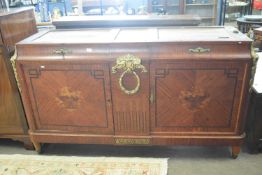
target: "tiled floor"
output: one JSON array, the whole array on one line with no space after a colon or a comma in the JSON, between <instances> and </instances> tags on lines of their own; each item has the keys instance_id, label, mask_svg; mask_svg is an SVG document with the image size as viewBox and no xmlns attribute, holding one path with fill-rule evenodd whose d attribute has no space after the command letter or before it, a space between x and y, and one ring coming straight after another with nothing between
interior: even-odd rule
<instances>
[{"instance_id":1,"label":"tiled floor","mask_svg":"<svg viewBox=\"0 0 262 175\"><path fill-rule=\"evenodd\" d=\"M230 159L230 152L229 148L223 147L154 147L134 147L120 146L122 147L114 146L90 145L79 145L57 144L48 144L44 146L44 155L83 156L95 156L128 157L152 157L169 158L168 171L168 175L262 175L262 154L251 155L243 148L241 153L237 159ZM7 140L0 140L0 154L38 154L34 151L29 151L24 149L21 143Z\"/></svg>"}]
</instances>

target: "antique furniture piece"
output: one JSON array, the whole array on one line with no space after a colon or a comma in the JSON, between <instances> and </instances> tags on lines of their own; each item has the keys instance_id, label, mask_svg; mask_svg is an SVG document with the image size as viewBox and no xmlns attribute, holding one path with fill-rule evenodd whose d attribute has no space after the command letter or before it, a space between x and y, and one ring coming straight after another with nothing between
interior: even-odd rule
<instances>
[{"instance_id":1,"label":"antique furniture piece","mask_svg":"<svg viewBox=\"0 0 262 175\"><path fill-rule=\"evenodd\" d=\"M262 27L254 29L255 40L257 40L261 42L262 42Z\"/></svg>"},{"instance_id":2,"label":"antique furniture piece","mask_svg":"<svg viewBox=\"0 0 262 175\"><path fill-rule=\"evenodd\" d=\"M17 42L37 32L34 14L34 9L30 7L27 7L23 8L19 8L1 9L0 12L0 33L1 31L0 40L0 44L5 46L9 53L11 53L14 51L15 45Z\"/></svg>"},{"instance_id":3,"label":"antique furniture piece","mask_svg":"<svg viewBox=\"0 0 262 175\"><path fill-rule=\"evenodd\" d=\"M200 16L202 20L201 24L204 25L214 25L218 24L217 17L218 19L217 8L218 8L217 4L217 0L148 0L148 5L149 13L153 13L160 14L158 13L164 12L164 14L172 15L177 14L191 14L198 15Z\"/></svg>"},{"instance_id":4,"label":"antique furniture piece","mask_svg":"<svg viewBox=\"0 0 262 175\"><path fill-rule=\"evenodd\" d=\"M37 32L35 22L34 13L32 8L23 8L19 9L0 9L0 51L1 49L0 58L0 120L0 138L9 138L20 141L24 142L25 148L33 148L28 135L28 128L20 96L12 69L10 58L14 51L15 43Z\"/></svg>"},{"instance_id":5,"label":"antique furniture piece","mask_svg":"<svg viewBox=\"0 0 262 175\"><path fill-rule=\"evenodd\" d=\"M262 85L261 81L262 77L262 53L258 53L259 56L254 82L252 87L251 98L248 113L248 117L246 129L247 137L247 145L251 153L257 153L261 147L262 139L262 108L261 110L262 104Z\"/></svg>"},{"instance_id":6,"label":"antique furniture piece","mask_svg":"<svg viewBox=\"0 0 262 175\"><path fill-rule=\"evenodd\" d=\"M40 143L72 143L146 145L220 145L232 147L232 156L236 157L240 151L240 146L245 136L244 129L251 66L252 61L250 52L251 40L233 28L215 27L206 28L202 27L143 27L139 28L115 28L72 30L56 30L37 34L17 44L17 56L16 66L25 109L30 128L29 134L37 150L41 150Z\"/></svg>"},{"instance_id":7,"label":"antique furniture piece","mask_svg":"<svg viewBox=\"0 0 262 175\"><path fill-rule=\"evenodd\" d=\"M201 20L199 16L195 15L166 15L162 16L152 15L141 15L139 16L65 16L60 18L53 21L53 25L58 29L81 28L90 28L113 27L138 27L169 26L196 26L200 24Z\"/></svg>"},{"instance_id":8,"label":"antique furniture piece","mask_svg":"<svg viewBox=\"0 0 262 175\"><path fill-rule=\"evenodd\" d=\"M249 32L250 28L251 29L257 28L262 26L262 16L260 15L249 15L239 18L236 19L238 27L238 28L241 32L245 33Z\"/></svg>"},{"instance_id":9,"label":"antique furniture piece","mask_svg":"<svg viewBox=\"0 0 262 175\"><path fill-rule=\"evenodd\" d=\"M262 27L260 27L255 29L254 30L254 46L259 48L260 51L262 51Z\"/></svg>"}]
</instances>

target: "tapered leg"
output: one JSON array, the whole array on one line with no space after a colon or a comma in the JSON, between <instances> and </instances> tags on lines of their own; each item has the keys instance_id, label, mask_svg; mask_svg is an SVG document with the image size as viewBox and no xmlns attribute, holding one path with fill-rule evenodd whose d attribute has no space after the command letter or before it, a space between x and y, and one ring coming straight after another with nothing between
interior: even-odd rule
<instances>
[{"instance_id":1,"label":"tapered leg","mask_svg":"<svg viewBox=\"0 0 262 175\"><path fill-rule=\"evenodd\" d=\"M25 140L23 141L24 147L25 149L30 150L34 150L34 146L32 142L27 140Z\"/></svg>"},{"instance_id":2,"label":"tapered leg","mask_svg":"<svg viewBox=\"0 0 262 175\"><path fill-rule=\"evenodd\" d=\"M25 149L30 150L34 150L34 148L33 144L28 136L19 136L21 137L15 136L12 137L10 136L12 140L17 141L19 141L23 143ZM4 136L3 138L5 138Z\"/></svg>"},{"instance_id":3,"label":"tapered leg","mask_svg":"<svg viewBox=\"0 0 262 175\"><path fill-rule=\"evenodd\" d=\"M41 144L37 142L33 141L32 141L35 149L40 155L42 153Z\"/></svg>"},{"instance_id":4,"label":"tapered leg","mask_svg":"<svg viewBox=\"0 0 262 175\"><path fill-rule=\"evenodd\" d=\"M241 149L240 146L233 146L231 147L232 151L232 154L231 155L233 159L236 159L237 158L239 154Z\"/></svg>"}]
</instances>

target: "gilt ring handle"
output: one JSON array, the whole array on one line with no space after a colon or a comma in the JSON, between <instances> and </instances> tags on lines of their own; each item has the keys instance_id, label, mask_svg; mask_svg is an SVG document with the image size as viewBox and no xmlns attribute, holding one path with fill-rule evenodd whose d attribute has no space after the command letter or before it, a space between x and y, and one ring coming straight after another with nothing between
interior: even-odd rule
<instances>
[{"instance_id":1,"label":"gilt ring handle","mask_svg":"<svg viewBox=\"0 0 262 175\"><path fill-rule=\"evenodd\" d=\"M128 70L127 70L125 71L121 74L121 75L119 79L119 85L121 90L125 93L129 95L135 94L139 91L140 87L140 79L136 72L134 71L131 72L135 77L137 82L137 84L135 88L131 90L126 89L124 85L123 84L123 79L126 74L130 72Z\"/></svg>"},{"instance_id":2,"label":"gilt ring handle","mask_svg":"<svg viewBox=\"0 0 262 175\"><path fill-rule=\"evenodd\" d=\"M118 57L116 61L116 63L112 68L112 72L113 74L117 72L117 70L122 69L123 71L123 72L120 77L118 82L119 82L120 89L126 94L131 95L135 94L139 91L140 87L140 78L136 72L134 71L137 69L141 69L142 71L140 72L147 72L146 68L141 64L141 59L133 55L127 54L128 55ZM135 88L130 90L129 90L125 87L123 83L123 78L127 75L125 74L130 73L134 75L137 83Z\"/></svg>"}]
</instances>

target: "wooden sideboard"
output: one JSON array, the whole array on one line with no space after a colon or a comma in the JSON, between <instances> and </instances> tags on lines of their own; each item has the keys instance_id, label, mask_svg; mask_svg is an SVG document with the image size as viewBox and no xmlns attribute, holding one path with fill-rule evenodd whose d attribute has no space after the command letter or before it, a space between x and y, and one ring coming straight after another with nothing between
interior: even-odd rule
<instances>
[{"instance_id":1,"label":"wooden sideboard","mask_svg":"<svg viewBox=\"0 0 262 175\"><path fill-rule=\"evenodd\" d=\"M22 97L30 128L29 134L37 150L41 150L41 143L61 143L135 145L201 145L228 146L232 147L232 156L236 158L240 150L240 146L245 136L244 129L248 97L250 73L252 62L250 51L251 40L233 28L215 27L178 27L174 28L166 27L158 27L145 28L116 28L73 30L55 30L44 33L39 33L17 44L18 55L16 65L18 76L22 91Z\"/></svg>"},{"instance_id":2,"label":"wooden sideboard","mask_svg":"<svg viewBox=\"0 0 262 175\"><path fill-rule=\"evenodd\" d=\"M22 141L27 149L33 148L28 135L28 126L26 120L25 115L20 96L15 79L10 60L11 55L14 53L15 44L19 41L37 32L35 21L33 8L19 8L15 9L1 9L0 12L0 71L0 138L10 138L16 140Z\"/></svg>"},{"instance_id":3,"label":"wooden sideboard","mask_svg":"<svg viewBox=\"0 0 262 175\"><path fill-rule=\"evenodd\" d=\"M58 29L87 28L91 28L114 27L147 27L180 26L196 26L200 24L201 20L200 16L194 15L164 15L160 16L154 15L140 15L132 16L134 15L128 16L115 16L109 15L111 16L64 16L58 19L56 19L52 22L54 26Z\"/></svg>"}]
</instances>

